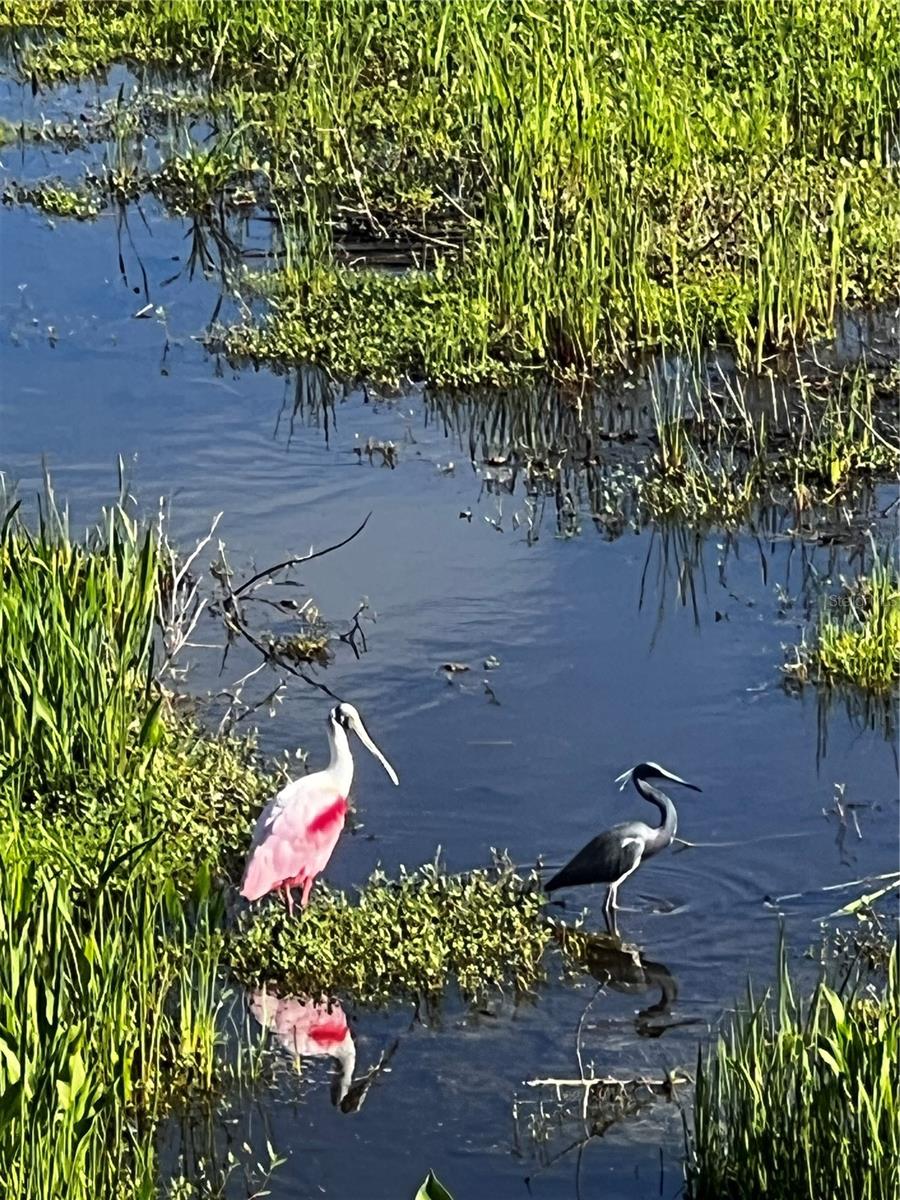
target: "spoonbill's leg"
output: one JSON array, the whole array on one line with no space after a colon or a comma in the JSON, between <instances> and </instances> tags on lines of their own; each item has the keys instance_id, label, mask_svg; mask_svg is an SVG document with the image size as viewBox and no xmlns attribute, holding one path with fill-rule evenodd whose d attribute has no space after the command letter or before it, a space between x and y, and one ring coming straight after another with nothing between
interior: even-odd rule
<instances>
[{"instance_id":1,"label":"spoonbill's leg","mask_svg":"<svg viewBox=\"0 0 900 1200\"><path fill-rule=\"evenodd\" d=\"M289 917L293 915L294 903L290 887L287 883L284 887L286 903Z\"/></svg>"},{"instance_id":2,"label":"spoonbill's leg","mask_svg":"<svg viewBox=\"0 0 900 1200\"><path fill-rule=\"evenodd\" d=\"M305 908L307 906L311 889L314 881L312 877L307 877L304 881L302 891L301 906Z\"/></svg>"}]
</instances>

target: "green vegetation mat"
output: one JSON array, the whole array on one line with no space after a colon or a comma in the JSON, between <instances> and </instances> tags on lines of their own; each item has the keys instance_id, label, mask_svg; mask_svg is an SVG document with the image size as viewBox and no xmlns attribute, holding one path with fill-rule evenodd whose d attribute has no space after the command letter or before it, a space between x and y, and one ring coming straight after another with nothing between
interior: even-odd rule
<instances>
[{"instance_id":1,"label":"green vegetation mat","mask_svg":"<svg viewBox=\"0 0 900 1200\"><path fill-rule=\"evenodd\" d=\"M604 365L632 348L727 339L756 362L773 346L829 331L838 306L882 303L900 287L900 192L896 151L900 105L900 7L882 0L843 5L827 0L697 0L536 0L528 5L465 0L309 0L305 3L152 0L139 4L86 0L0 0L0 23L19 44L23 69L41 82L97 70L118 61L209 81L204 106L220 136L210 144L190 143L158 173L157 187L185 211L203 211L218 197L264 205L277 216L276 268L267 282L268 314L225 332L224 343L237 356L324 363L335 375L395 381L407 373L437 382L490 382L548 366L563 375ZM372 250L393 250L392 269L372 267ZM109 170L113 193L122 195L123 171Z\"/></svg>"}]
</instances>

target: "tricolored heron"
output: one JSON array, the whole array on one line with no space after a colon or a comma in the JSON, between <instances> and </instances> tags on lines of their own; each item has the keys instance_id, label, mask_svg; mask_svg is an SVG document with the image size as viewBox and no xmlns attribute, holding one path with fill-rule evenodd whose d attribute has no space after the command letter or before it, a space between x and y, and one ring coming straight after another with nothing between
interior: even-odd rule
<instances>
[{"instance_id":1,"label":"tricolored heron","mask_svg":"<svg viewBox=\"0 0 900 1200\"><path fill-rule=\"evenodd\" d=\"M328 723L330 762L326 769L289 783L268 802L257 821L241 889L242 896L251 902L277 889L284 889L289 914L293 913L292 887L302 886L301 906L306 906L315 877L323 871L330 858L344 825L354 768L347 732L352 730L383 766L395 785L399 782L395 771L369 736L355 707L346 703L340 703L329 712Z\"/></svg>"},{"instance_id":2,"label":"tricolored heron","mask_svg":"<svg viewBox=\"0 0 900 1200\"><path fill-rule=\"evenodd\" d=\"M669 797L648 782L652 779L665 779L696 791L702 790L652 762L644 762L616 778L622 790L630 779L641 796L659 810L662 818L661 824L655 828L641 821L631 821L618 824L589 841L544 887L548 893L566 887L606 883L608 888L604 906L604 916L611 929L615 929L615 918L611 916L617 908L617 891L622 882L637 869L640 864L669 845L676 833L677 817L675 806Z\"/></svg>"}]
</instances>

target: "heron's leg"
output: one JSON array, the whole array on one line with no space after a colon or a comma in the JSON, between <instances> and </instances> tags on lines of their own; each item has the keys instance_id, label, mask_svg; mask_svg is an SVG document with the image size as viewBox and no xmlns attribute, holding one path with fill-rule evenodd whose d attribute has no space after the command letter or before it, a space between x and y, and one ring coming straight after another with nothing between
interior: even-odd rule
<instances>
[{"instance_id":1,"label":"heron's leg","mask_svg":"<svg viewBox=\"0 0 900 1200\"><path fill-rule=\"evenodd\" d=\"M613 895L613 889L611 885L607 890L604 902L603 909L605 914L608 914L612 905Z\"/></svg>"},{"instance_id":2,"label":"heron's leg","mask_svg":"<svg viewBox=\"0 0 900 1200\"><path fill-rule=\"evenodd\" d=\"M617 899L618 882L611 885L608 892L610 906L612 910L618 910Z\"/></svg>"},{"instance_id":3,"label":"heron's leg","mask_svg":"<svg viewBox=\"0 0 900 1200\"><path fill-rule=\"evenodd\" d=\"M313 883L313 877L307 877L303 884L301 900L301 905L304 909L308 904L309 896Z\"/></svg>"}]
</instances>

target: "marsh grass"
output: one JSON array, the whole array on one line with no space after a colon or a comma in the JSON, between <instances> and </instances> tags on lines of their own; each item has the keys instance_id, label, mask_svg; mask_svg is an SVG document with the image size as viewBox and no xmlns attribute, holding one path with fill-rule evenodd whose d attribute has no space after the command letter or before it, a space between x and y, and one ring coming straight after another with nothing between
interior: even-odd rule
<instances>
[{"instance_id":1,"label":"marsh grass","mask_svg":"<svg viewBox=\"0 0 900 1200\"><path fill-rule=\"evenodd\" d=\"M809 640L794 648L784 669L789 678L800 683L811 681L828 686L851 685L876 694L889 695L900 680L900 583L893 546L879 551L874 545L870 571L850 582L844 581L838 593L824 598Z\"/></svg>"},{"instance_id":2,"label":"marsh grass","mask_svg":"<svg viewBox=\"0 0 900 1200\"><path fill-rule=\"evenodd\" d=\"M148 888L142 861L148 847L108 862L99 886L86 889L76 862L35 867L17 856L6 845L0 890L4 950L0 963L0 1037L4 1046L0 1074L3 1105L0 1126L0 1182L5 1194L44 1198L155 1195L155 1126L160 1115L187 1089L208 1087L214 1074L219 1035L215 1023L219 1001L208 985L217 978L221 938L213 935L208 880L199 878L190 915L173 887Z\"/></svg>"},{"instance_id":3,"label":"marsh grass","mask_svg":"<svg viewBox=\"0 0 900 1200\"><path fill-rule=\"evenodd\" d=\"M673 415L654 395L655 451L648 463L640 497L646 514L654 520L680 519L697 526L716 525L733 529L752 521L755 513L768 500L790 505L800 514L806 509L831 505L851 494L866 479L886 478L900 467L900 440L893 397L885 394L884 373L872 373L864 362L812 384L800 370L793 381L768 379L770 402L749 401L742 378L729 381L725 397L715 400L710 385L696 382L697 399L681 403L686 412Z\"/></svg>"},{"instance_id":4,"label":"marsh grass","mask_svg":"<svg viewBox=\"0 0 900 1200\"><path fill-rule=\"evenodd\" d=\"M891 390L881 399L879 395L885 388L862 363L855 370L843 370L838 378L827 382L824 395L815 395L801 376L796 407L788 432L789 444L779 464L781 478L790 481L795 496L802 501L805 496L827 495L833 498L845 490L849 483L865 475L896 474L900 468L900 432L896 419L896 389L889 374L886 382Z\"/></svg>"},{"instance_id":5,"label":"marsh grass","mask_svg":"<svg viewBox=\"0 0 900 1200\"><path fill-rule=\"evenodd\" d=\"M751 993L744 1008L699 1063L688 1162L688 1194L696 1200L786 1200L840 1195L848 1200L890 1200L900 1187L900 1134L896 1066L900 1045L900 971L895 943L883 988L833 988L821 981L808 1002L798 1000L781 947L777 995L757 1001Z\"/></svg>"},{"instance_id":6,"label":"marsh grass","mask_svg":"<svg viewBox=\"0 0 900 1200\"><path fill-rule=\"evenodd\" d=\"M157 618L168 562L156 533L140 527L121 504L112 507L85 541L74 539L48 485L36 530L24 526L14 505L5 515L0 543L0 945L0 1192L49 1200L63 1194L76 1198L153 1196L156 1188L155 1130L159 1116L188 1092L209 1090L218 1071L223 905L215 874L223 870L269 787L240 743L205 739L189 719L176 713L154 677Z\"/></svg>"},{"instance_id":7,"label":"marsh grass","mask_svg":"<svg viewBox=\"0 0 900 1200\"><path fill-rule=\"evenodd\" d=\"M214 186L227 189L230 164L256 164L280 234L304 248L306 270L285 276L282 301L254 336L243 328L232 335L233 352L285 362L316 360L342 376L395 379L405 371L447 381L490 381L543 366L562 374L590 371L635 348L726 338L759 364L769 348L828 330L840 305L883 302L900 287L900 190L897 185L900 13L880 0L852 7L800 0L777 6L758 0L699 5L541 0L527 6L373 0L312 0L302 5L155 0L141 6L2 0L0 22L20 44L21 61L37 81L83 74L120 60L195 73L209 81L208 109L223 150L198 145L169 172L191 204L206 203ZM413 280L406 291L368 261L379 245L406 249L409 264L445 267L437 286ZM352 325L362 315L374 332L359 336ZM342 259L344 241L358 248Z\"/></svg>"}]
</instances>

